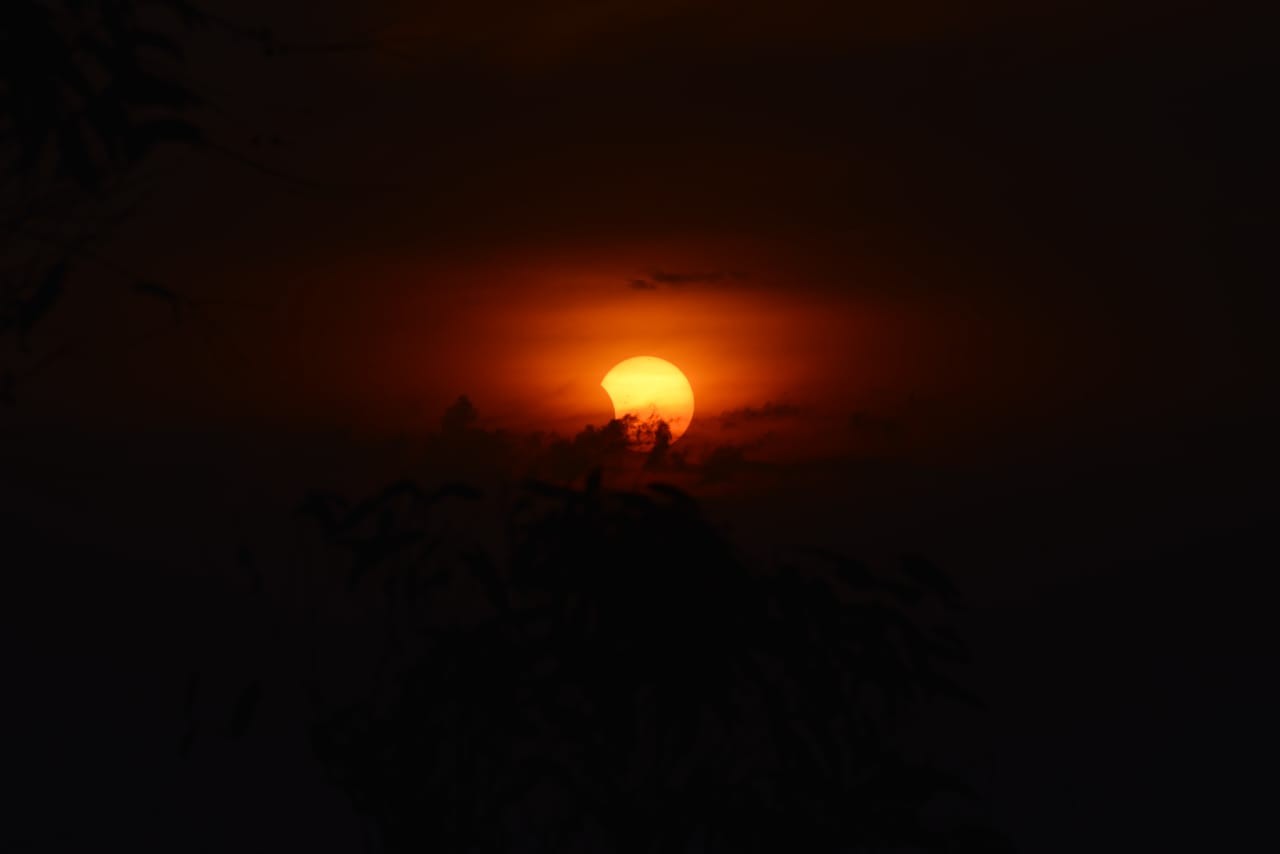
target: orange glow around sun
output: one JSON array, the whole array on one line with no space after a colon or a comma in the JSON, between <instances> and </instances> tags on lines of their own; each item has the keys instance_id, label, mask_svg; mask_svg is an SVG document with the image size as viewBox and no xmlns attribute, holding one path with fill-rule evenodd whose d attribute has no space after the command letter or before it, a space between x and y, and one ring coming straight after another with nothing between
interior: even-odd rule
<instances>
[{"instance_id":1,"label":"orange glow around sun","mask_svg":"<svg viewBox=\"0 0 1280 854\"><path fill-rule=\"evenodd\" d=\"M769 436L770 455L784 446L800 455L816 455L845 447L844 408L859 405L900 380L901 367L912 365L918 341L892 313L867 300L848 306L766 256L752 257L748 246L694 252L678 246L614 244L573 250L515 247L497 253L465 248L424 261L389 260L384 267L349 271L340 281L362 274L386 282L385 299L361 303L361 312L311 309L305 316L316 347L299 349L297 375L318 382L312 397L325 402L338 386L360 404L342 408L343 417L384 430L410 423L432 431L440 413L463 393L474 403L484 428L568 438L631 413L637 422L649 421L654 406L685 454L696 460L720 445L743 446ZM653 394L620 379L630 357L646 357L668 367L676 379L674 398ZM661 269L696 271L730 269L731 262L750 270L749 277L637 287L632 281ZM330 381L302 368L303 352L333 353ZM754 418L750 414L782 401L804 417ZM379 328L373 347L356 346L354 329ZM325 350L320 343L351 340L340 350ZM432 289L422 283L448 280L458 286ZM639 451L652 444L632 440L630 446Z\"/></svg>"},{"instance_id":2,"label":"orange glow around sun","mask_svg":"<svg viewBox=\"0 0 1280 854\"><path fill-rule=\"evenodd\" d=\"M692 419L694 408L694 397L690 383L680 369L665 360L650 356L628 358L614 366L600 382L612 401L616 420L627 420L629 445L633 450L648 451L654 448L660 423L665 422L670 431L670 441L675 442L685 433Z\"/></svg>"}]
</instances>

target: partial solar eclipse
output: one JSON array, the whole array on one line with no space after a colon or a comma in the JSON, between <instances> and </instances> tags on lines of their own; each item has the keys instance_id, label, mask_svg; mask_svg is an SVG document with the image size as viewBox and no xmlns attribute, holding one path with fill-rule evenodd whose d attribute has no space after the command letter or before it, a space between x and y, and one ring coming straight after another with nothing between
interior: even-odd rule
<instances>
[{"instance_id":1,"label":"partial solar eclipse","mask_svg":"<svg viewBox=\"0 0 1280 854\"><path fill-rule=\"evenodd\" d=\"M690 383L680 369L665 360L650 356L628 358L614 366L603 378L601 385L612 400L616 419L627 424L629 448L639 451L650 451L654 447L660 422L665 422L670 430L670 442L678 440L687 430L694 412L694 397Z\"/></svg>"}]
</instances>

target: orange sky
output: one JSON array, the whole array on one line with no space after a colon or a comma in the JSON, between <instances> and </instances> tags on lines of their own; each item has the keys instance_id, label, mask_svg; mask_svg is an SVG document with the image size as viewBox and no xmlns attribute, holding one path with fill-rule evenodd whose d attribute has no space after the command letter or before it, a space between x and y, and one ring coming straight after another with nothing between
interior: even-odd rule
<instances>
[{"instance_id":1,"label":"orange sky","mask_svg":"<svg viewBox=\"0 0 1280 854\"><path fill-rule=\"evenodd\" d=\"M371 421L410 398L420 398L428 412L436 412L457 394L469 394L490 426L575 432L587 423L601 424L612 415L608 397L598 384L616 362L635 355L655 355L677 364L689 378L696 396L695 426L729 410L779 402L830 415L859 408L859 399L894 380L885 373L897 369L890 354L908 345L887 320L885 307L839 301L815 293L799 275L739 263L730 270L713 252L658 252L649 247L611 247L593 252L495 252L491 258L456 258L443 262L405 262L371 277L383 279L378 338L369 340L358 364L374 378L357 395L366 401ZM312 329L318 336L350 315L340 308ZM673 283L651 281L656 271L659 279L688 277L699 280ZM666 256L672 263L659 266L640 260ZM454 283L448 290L431 286L443 277ZM366 288L377 300L378 284Z\"/></svg>"},{"instance_id":2,"label":"orange sky","mask_svg":"<svg viewBox=\"0 0 1280 854\"><path fill-rule=\"evenodd\" d=\"M599 380L620 359L655 354L688 374L698 407L687 443L730 438L705 435L719 412L774 403L804 414L767 425L813 455L846 450L851 414L903 422L911 434L944 437L958 457L969 435L1000 449L1025 436L1073 438L1102 424L1140 425L1144 441L1173 412L1210 412L1262 370L1245 334L1269 315L1241 288L1222 289L1222 259L1254 220L1204 230L1222 180L1254 188L1253 175L1232 176L1237 133L1219 175L1206 170L1194 129L1179 124L1196 62L1219 73L1218 54L1195 53L1203 28L1181 12L1130 44L1117 36L1137 13L1028 17L1017 3L991 2L961 13L925 0L893 11L823 2L792 5L726 4L564 3L555 14L507 3L461 8L441 22L399 1L364 6L377 49L269 56L207 35L197 78L208 88L210 138L242 160L203 151L165 151L139 182L148 199L102 248L117 271L86 264L76 294L42 332L40 353L70 353L22 393L67 420L247 425L423 434L459 393L471 396L485 426L574 432L611 414ZM314 45L364 34L349 7L288 2L268 5ZM168 306L137 297L134 280L160 282L198 303L200 312L175 325ZM1213 110L1229 87L1199 103Z\"/></svg>"}]
</instances>

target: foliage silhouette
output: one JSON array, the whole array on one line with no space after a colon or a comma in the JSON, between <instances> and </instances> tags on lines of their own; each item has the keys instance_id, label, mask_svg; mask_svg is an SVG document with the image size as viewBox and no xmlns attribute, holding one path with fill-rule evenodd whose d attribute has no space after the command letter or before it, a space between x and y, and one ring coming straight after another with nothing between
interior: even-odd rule
<instances>
[{"instance_id":1,"label":"foliage silhouette","mask_svg":"<svg viewBox=\"0 0 1280 854\"><path fill-rule=\"evenodd\" d=\"M176 145L230 161L280 181L314 188L320 182L274 169L221 140L212 120L219 108L205 99L186 59L195 30L211 31L227 42L247 42L269 57L306 53L376 50L377 44L356 42L305 44L280 40L272 31L235 21L189 0L8 0L0 6L0 340L13 337L19 354L29 353L33 330L63 304L67 286L84 266L95 266L111 280L124 279L123 291L165 304L176 324L194 311L199 302L105 257L98 245L141 204L146 192L138 176L160 146ZM0 403L13 404L19 387L70 352L66 345L32 360L11 357L12 365L0 364Z\"/></svg>"},{"instance_id":2,"label":"foliage silhouette","mask_svg":"<svg viewBox=\"0 0 1280 854\"><path fill-rule=\"evenodd\" d=\"M669 424L664 420L659 420L654 432L652 443L652 448L649 452L644 467L649 470L659 469L665 464L672 441L672 435Z\"/></svg>"},{"instance_id":3,"label":"foliage silhouette","mask_svg":"<svg viewBox=\"0 0 1280 854\"><path fill-rule=\"evenodd\" d=\"M171 69L184 59L184 47L155 20L155 9L178 10L178 3L143 4L126 0L85 0L81 2L38 0L13 0L7 6L2 37L6 91L3 112L13 140L16 168L28 183L38 179L48 163L55 175L67 177L85 191L99 191L112 176L140 161L155 145L165 142L198 142L202 135L186 114L201 101Z\"/></svg>"},{"instance_id":4,"label":"foliage silhouette","mask_svg":"<svg viewBox=\"0 0 1280 854\"><path fill-rule=\"evenodd\" d=\"M467 396L462 395L446 411L442 419L442 429L444 433L451 435L461 433L474 426L478 417L476 409Z\"/></svg>"},{"instance_id":5,"label":"foliage silhouette","mask_svg":"<svg viewBox=\"0 0 1280 854\"><path fill-rule=\"evenodd\" d=\"M356 688L315 681L312 740L317 756L360 813L369 818L386 851L696 851L1004 850L1003 840L980 822L949 820L934 811L938 801L967 793L956 777L913 761L900 724L912 707L934 696L967 697L947 672L965 653L953 631L930 628L926 614L944 614L956 597L944 575L917 557L886 573L827 552L798 552L777 566L757 567L736 554L683 491L657 483L641 494L606 490L596 470L580 490L530 480L511 511L499 557L471 546L452 557L429 549L394 565L401 544L430 539L422 519L384 515L372 561L336 515L315 514L332 542L350 552L353 594L379 566L387 597L409 596L411 577L432 577L432 595L471 590L470 603L396 626L379 652L375 679ZM361 505L385 510L404 487Z\"/></svg>"},{"instance_id":6,"label":"foliage silhouette","mask_svg":"<svg viewBox=\"0 0 1280 854\"><path fill-rule=\"evenodd\" d=\"M14 337L19 355L29 354L34 330L60 306L83 261L95 262L113 277L137 278L91 248L131 214L141 195L133 179L139 168L161 144L207 146L208 140L195 115L204 103L186 77L184 38L194 8L178 0L9 0L0 11L0 339ZM34 363L19 356L0 372L4 403L13 403L16 388L68 353L67 346L41 354ZM168 301L177 319L179 304L171 289L141 281L132 287L136 293Z\"/></svg>"}]
</instances>

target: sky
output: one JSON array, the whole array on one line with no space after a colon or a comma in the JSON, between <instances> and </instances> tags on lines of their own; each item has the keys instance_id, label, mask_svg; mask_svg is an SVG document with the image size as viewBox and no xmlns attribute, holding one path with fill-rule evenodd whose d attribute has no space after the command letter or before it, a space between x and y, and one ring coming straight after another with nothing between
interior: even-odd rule
<instances>
[{"instance_id":1,"label":"sky","mask_svg":"<svg viewBox=\"0 0 1280 854\"><path fill-rule=\"evenodd\" d=\"M214 479L222 516L241 519L260 492L286 507L302 481L369 490L391 464L356 463L344 440L381 460L414 452L458 395L468 395L486 429L571 435L612 415L599 379L622 358L653 354L679 365L695 388L696 416L677 447L695 462L726 446L751 463L715 489L737 527L771 538L866 546L845 520L853 507L890 542L930 544L1000 597L1014 598L1087 567L1256 523L1266 470L1274 470L1271 311L1268 189L1276 186L1262 104L1268 47L1245 13L1193 4L1016 6L895 6L892 13L849 4L751 5L639 4L470 7L429 14L416 4L318 5L226 5L231 21L264 21L284 47L270 56L259 39L208 28L192 33L189 69L212 148L161 151L135 178L136 207L99 248L105 264L83 268L84 284L42 331L41 348L73 348L28 385L10 423L22 459L30 442L61 446L68 481L125 464L168 473L175 486L141 491L132 519L171 512L153 497ZM129 291L137 279L162 283L192 301L178 324L168 304ZM86 443L85 424L112 438ZM103 456L101 442L135 450Z\"/></svg>"},{"instance_id":2,"label":"sky","mask_svg":"<svg viewBox=\"0 0 1280 854\"><path fill-rule=\"evenodd\" d=\"M695 462L726 446L743 454L728 482L681 481L705 495L718 520L747 541L817 542L850 549L927 551L954 571L979 602L973 621L1009 734L989 761L1004 814L1038 850L1078 850L1089 828L1040 836L1077 802L1094 809L1109 795L1067 745L1102 763L1144 726L1119 725L1092 692L1096 673L1127 715L1165 715L1136 685L1149 677L1190 709L1167 725L1175 732L1227 725L1206 708L1235 671L1231 607L1212 609L1198 630L1179 621L1204 601L1191 565L1239 583L1274 515L1276 312L1276 126L1269 113L1273 26L1253 4L1194 2L633 2L226 2L212 3L228 23L186 32L188 80L205 101L195 115L211 144L158 150L123 188L129 216L99 234L65 301L16 360L16 405L1 413L5 505L31 527L160 561L179 544L213 555L227 526L250 539L310 485L371 487L429 449L446 406L466 394L486 431L571 436L613 414L599 379L625 357L656 355L681 367L695 391L694 423L680 444ZM1158 649L1114 657L1119 638L1144 629L1116 602L1151 615L1160 632L1203 652L1201 706L1188 699ZM1071 676L1029 675L1016 636L1040 641ZM1075 699L1062 743L1045 747L1063 693ZM137 281L156 282L182 296L181 307L136 293ZM1153 786L1149 771L1128 767L1114 779ZM1057 783L1033 757L1069 768ZM194 529L191 506L216 510ZM1144 813L1113 821L1133 833Z\"/></svg>"},{"instance_id":3,"label":"sky","mask_svg":"<svg viewBox=\"0 0 1280 854\"><path fill-rule=\"evenodd\" d=\"M913 404L956 433L1055 433L1055 425L1098 418L1161 419L1170 410L1214 410L1258 373L1257 313L1269 298L1222 263L1238 237L1222 209L1248 201L1223 146L1260 144L1215 123L1223 95L1247 99L1261 48L1250 29L1199 7L1054 4L1031 16L1014 4L980 4L958 14L945 4L907 4L890 13L850 4L743 5L731 16L714 4L556 4L548 8L369 4L359 11L282 3L226 8L232 20L263 19L297 49L266 57L254 41L198 32L192 76L207 98L211 138L247 163L207 151L166 153L167 161L139 179L148 199L102 250L115 262L201 301L214 341L180 341L190 355L155 370L145 347L95 366L132 377L124 384L92 381L99 394L133 396L140 407L163 397L194 420L252 414L286 421L328 419L385 432L439 412L458 394L469 394L492 424L569 431L609 414L597 381L617 360L644 352L669 358L690 374L704 415L777 401L836 419L862 410L902 419ZM139 334L164 324L167 307L116 299L107 285L101 298ZM186 329L157 332L173 339L200 335Z\"/></svg>"}]
</instances>

